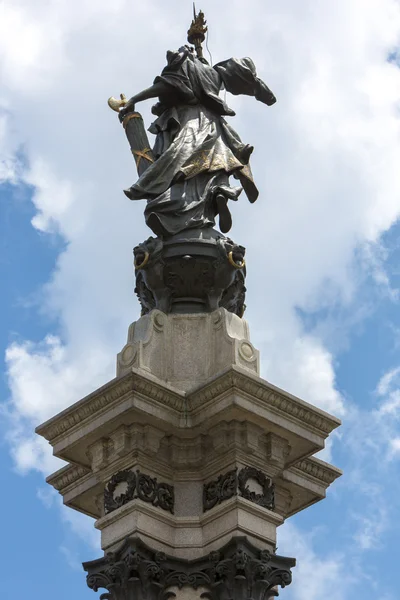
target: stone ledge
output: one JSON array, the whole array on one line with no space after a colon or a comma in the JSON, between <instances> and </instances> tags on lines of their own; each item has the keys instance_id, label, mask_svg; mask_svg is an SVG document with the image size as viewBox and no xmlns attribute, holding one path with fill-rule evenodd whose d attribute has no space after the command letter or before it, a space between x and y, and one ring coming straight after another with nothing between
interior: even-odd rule
<instances>
[{"instance_id":1,"label":"stone ledge","mask_svg":"<svg viewBox=\"0 0 400 600\"><path fill-rule=\"evenodd\" d=\"M292 395L287 393L258 377L243 371L237 367L232 367L190 394L181 393L149 376L133 372L112 381L36 428L36 432L50 442L54 446L64 439L63 448L67 439L75 444L79 435L79 430L88 423L93 424L94 418L105 415L118 406L124 411L134 408L132 399L147 419L151 417L150 405L166 409L171 423L179 424L178 429L188 429L204 422L206 415L208 420L210 416L210 406L216 411L225 410L222 402L229 392L242 394L242 405L246 405L245 411L252 413L249 403L268 410L283 422L282 418L288 423L293 423L294 428L299 427L325 440L331 431L340 425L340 420ZM126 409L120 405L127 401Z\"/></svg>"},{"instance_id":2,"label":"stone ledge","mask_svg":"<svg viewBox=\"0 0 400 600\"><path fill-rule=\"evenodd\" d=\"M160 477L169 479L173 485L200 481L200 484L231 468L236 461L244 465L250 463L242 453L229 452L217 469L209 473L208 465L204 470L196 471L197 477L189 469L187 478L181 473L176 477L171 478L171 473L164 472L155 466L151 467L150 463L136 461L133 467L131 458L129 463L125 461L114 466L114 472L108 468L103 472L93 476L89 469L73 464L68 465L47 478L47 482L55 488L64 498L64 502L68 505L95 518L101 518L102 512L101 508L103 491L105 486L104 478L109 479L112 473L125 468L133 468L139 467ZM339 469L315 457L309 457L284 470L282 474L275 477L277 499L281 498L282 494L288 494L292 499L288 505L282 496L283 505L278 501L277 513L287 518L324 498L327 488L342 474ZM265 463L252 457L251 465L266 469Z\"/></svg>"},{"instance_id":3,"label":"stone ledge","mask_svg":"<svg viewBox=\"0 0 400 600\"><path fill-rule=\"evenodd\" d=\"M188 410L191 415L205 408L208 403L215 400L227 392L235 389L246 393L251 399L283 413L297 423L306 424L316 432L326 438L335 428L341 425L341 421L337 418L322 410L279 388L259 377L244 371L236 366L232 367L214 378L209 382L193 391L188 396Z\"/></svg>"},{"instance_id":4,"label":"stone ledge","mask_svg":"<svg viewBox=\"0 0 400 600\"><path fill-rule=\"evenodd\" d=\"M329 486L338 478L343 474L342 470L316 457L310 457L300 461L291 467L289 471L300 472L303 476L307 476L316 480L319 482L323 482Z\"/></svg>"},{"instance_id":5,"label":"stone ledge","mask_svg":"<svg viewBox=\"0 0 400 600\"><path fill-rule=\"evenodd\" d=\"M145 376L134 373L130 373L122 377L114 379L50 419L36 428L35 432L43 437L54 445L62 435L73 430L89 420L108 410L113 404L118 403L135 392L144 396L148 399L158 402L181 413L185 410L186 403L184 394L159 381L149 375Z\"/></svg>"},{"instance_id":6,"label":"stone ledge","mask_svg":"<svg viewBox=\"0 0 400 600\"><path fill-rule=\"evenodd\" d=\"M107 551L112 550L126 537L128 526L131 535L137 535L160 550L171 552L176 556L184 555L195 558L215 549L235 535L246 535L257 545L261 547L267 544L274 550L276 542L276 527L283 523L283 517L267 509L261 507L243 498L235 497L199 516L187 517L176 517L138 499L123 506L96 521L95 527L102 532L102 548Z\"/></svg>"},{"instance_id":7,"label":"stone ledge","mask_svg":"<svg viewBox=\"0 0 400 600\"><path fill-rule=\"evenodd\" d=\"M92 474L90 469L80 465L68 464L46 478L46 483L49 484L62 494L66 493L70 487L74 487L74 485L82 482L87 476Z\"/></svg>"}]
</instances>

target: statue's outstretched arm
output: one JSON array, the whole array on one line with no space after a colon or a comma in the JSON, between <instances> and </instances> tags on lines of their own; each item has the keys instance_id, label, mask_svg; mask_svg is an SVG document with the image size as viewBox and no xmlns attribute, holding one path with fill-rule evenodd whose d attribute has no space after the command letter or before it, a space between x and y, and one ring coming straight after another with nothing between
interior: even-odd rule
<instances>
[{"instance_id":1,"label":"statue's outstretched arm","mask_svg":"<svg viewBox=\"0 0 400 600\"><path fill-rule=\"evenodd\" d=\"M168 93L169 88L168 84L161 81L159 81L150 87L146 89L131 97L124 107L120 109L119 114L121 119L129 113L135 110L135 104L138 102L153 98L159 97L161 95Z\"/></svg>"}]
</instances>

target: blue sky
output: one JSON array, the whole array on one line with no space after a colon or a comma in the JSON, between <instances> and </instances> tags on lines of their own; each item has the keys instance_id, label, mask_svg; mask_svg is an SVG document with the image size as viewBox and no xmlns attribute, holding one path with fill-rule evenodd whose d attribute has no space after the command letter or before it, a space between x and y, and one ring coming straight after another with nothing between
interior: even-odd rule
<instances>
[{"instance_id":1,"label":"blue sky","mask_svg":"<svg viewBox=\"0 0 400 600\"><path fill-rule=\"evenodd\" d=\"M277 95L278 103L269 109L249 98L227 98L237 113L235 125L245 142L255 144L253 171L261 196L252 207L243 198L233 206L233 238L247 247L248 282L247 313L252 340L261 352L263 377L342 418L343 423L322 457L343 469L344 475L329 490L327 499L288 521L278 532L279 553L298 557L292 586L280 594L289 600L376 600L399 600L398 585L390 574L395 565L399 535L400 385L400 318L399 314L400 250L400 71L395 61L400 43L400 6L398 0L267 0L249 0L245 14L240 0L231 0L228 13L224 2L206 0L202 6L210 25L209 45L215 62L231 56L252 56L260 75ZM35 426L114 376L115 356L124 344L128 325L140 315L133 292L131 248L148 235L142 216L143 205L128 202L120 190L134 182L134 168L123 133L105 103L108 95L132 94L149 85L164 63L165 50L182 44L191 14L190 2L149 0L146 5L128 1L6 0L0 5L0 275L2 283L0 333L2 376L0 380L0 467L4 492L0 501L3 516L2 591L5 600L17 600L26 592L32 600L97 597L86 585L80 562L100 556L99 541L91 520L62 507L60 499L45 483L45 476L60 467L46 443L32 433ZM140 108L149 125L151 103ZM22 558L25 583L20 588Z\"/></svg>"},{"instance_id":2,"label":"blue sky","mask_svg":"<svg viewBox=\"0 0 400 600\"><path fill-rule=\"evenodd\" d=\"M15 599L28 592L34 598L51 598L55 595L66 600L75 595L84 598L94 596L93 592L85 588L84 578L76 561L79 552L95 557L93 551L73 536L60 518L59 509L48 503L57 501L49 496L47 502L39 499L46 491L43 475L33 471L22 476L17 472L6 441L8 426L7 420L3 418L0 423L1 433L0 470L2 474L2 487L5 491L0 502L0 511L10 516L3 519L2 529L3 539L7 540L7 550L2 553L2 573L4 598ZM25 336L32 340L40 340L55 324L40 312L41 288L48 278L55 264L58 253L63 246L62 240L37 233L30 224L34 211L31 201L32 190L27 186L16 186L5 183L0 186L0 238L1 242L0 269L0 280L7 283L2 287L0 341L2 352L2 376L0 384L0 392L3 402L7 402L10 393L5 372L4 353L10 343ZM18 562L25 553L29 553L29 558L24 565L24 590L18 585L21 577ZM68 558L65 550L71 542L73 558Z\"/></svg>"}]
</instances>

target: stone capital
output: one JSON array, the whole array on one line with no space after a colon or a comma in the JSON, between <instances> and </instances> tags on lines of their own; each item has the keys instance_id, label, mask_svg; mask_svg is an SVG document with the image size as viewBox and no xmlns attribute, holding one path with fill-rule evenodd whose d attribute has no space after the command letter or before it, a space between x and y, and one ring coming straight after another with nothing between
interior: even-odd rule
<instances>
[{"instance_id":1,"label":"stone capital","mask_svg":"<svg viewBox=\"0 0 400 600\"><path fill-rule=\"evenodd\" d=\"M191 561L169 557L165 553L152 550L139 540L131 538L126 540L117 552L106 554L103 558L84 563L83 567L87 573L87 586L96 592L102 588L108 591L100 596L104 600L157 600L175 597L179 600L199 598L208 598L212 600L267 600L277 595L277 586L284 587L292 582L291 568L295 565L295 559L278 556L266 549L261 550L252 546L245 537L236 537L219 550L211 552L207 556Z\"/></svg>"}]
</instances>

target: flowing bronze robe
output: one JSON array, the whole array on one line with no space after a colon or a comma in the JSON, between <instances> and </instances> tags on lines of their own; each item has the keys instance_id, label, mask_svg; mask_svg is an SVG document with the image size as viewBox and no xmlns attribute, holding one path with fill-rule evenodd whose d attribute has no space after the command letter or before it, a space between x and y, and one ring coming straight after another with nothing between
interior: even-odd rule
<instances>
[{"instance_id":1,"label":"flowing bronze robe","mask_svg":"<svg viewBox=\"0 0 400 600\"><path fill-rule=\"evenodd\" d=\"M159 116L148 130L157 135L153 150L156 160L126 193L131 200L146 199L145 219L148 225L158 236L167 237L189 228L214 226L217 210L215 200L217 194L222 194L227 199L236 200L243 188L251 203L257 199L258 191L253 180L249 164L249 158L253 148L242 143L238 135L228 124L224 118L235 114L218 95L222 85L231 93L251 95L269 105L275 103L275 97L265 84L257 77L253 62L249 58L228 60L211 67L206 62L196 58L187 46L176 52L167 52L168 64L154 83L164 82L168 91L153 108L153 112ZM231 187L228 182L231 174L240 181L241 186Z\"/></svg>"}]
</instances>

